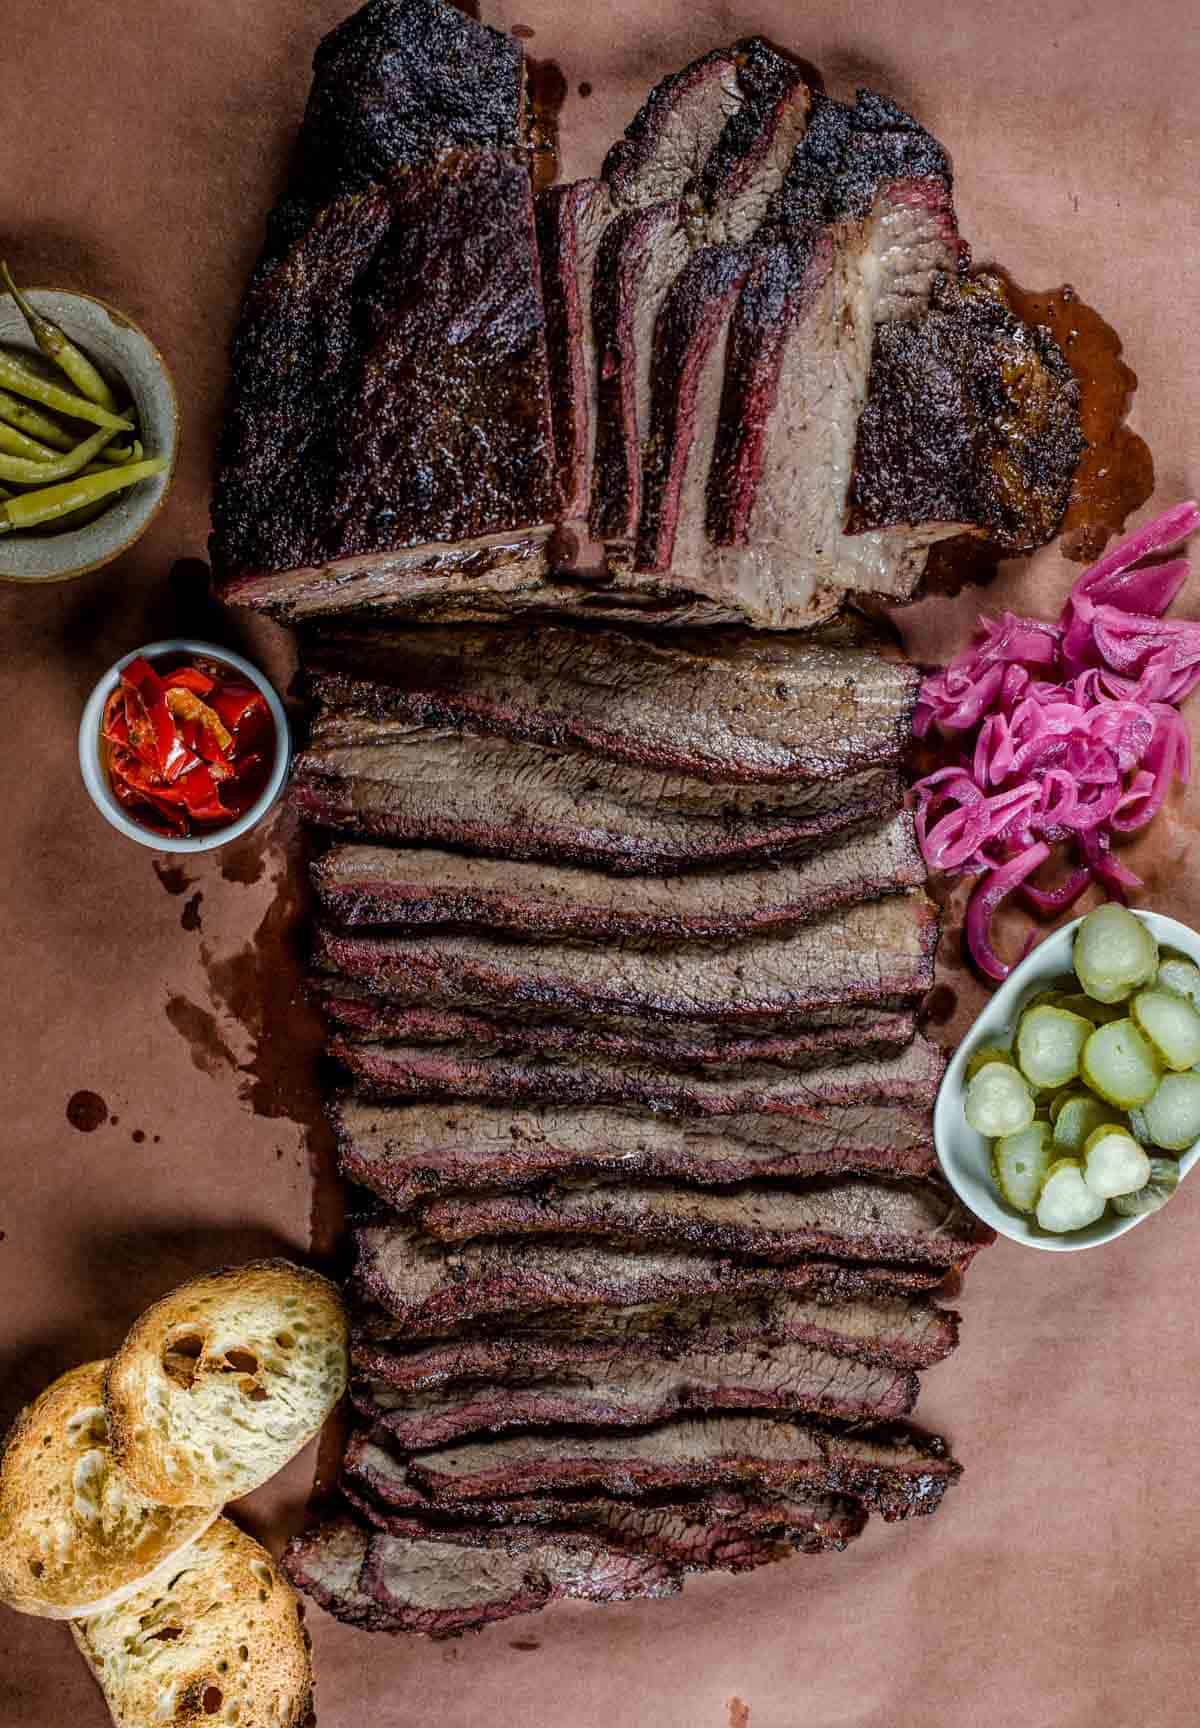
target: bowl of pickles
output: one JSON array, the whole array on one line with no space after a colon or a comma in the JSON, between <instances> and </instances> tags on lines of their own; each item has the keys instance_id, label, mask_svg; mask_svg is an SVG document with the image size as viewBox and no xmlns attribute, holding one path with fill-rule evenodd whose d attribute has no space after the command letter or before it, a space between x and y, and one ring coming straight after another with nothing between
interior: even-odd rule
<instances>
[{"instance_id":1,"label":"bowl of pickles","mask_svg":"<svg viewBox=\"0 0 1200 1728\"><path fill-rule=\"evenodd\" d=\"M1162 1209L1200 1154L1200 934L1170 917L1109 903L1051 934L1012 972L952 1057L934 1109L935 1142L942 1169L957 1194L985 1222L1015 1241L1050 1251L1074 1251L1108 1242Z\"/></svg>"},{"instance_id":2,"label":"bowl of pickles","mask_svg":"<svg viewBox=\"0 0 1200 1728\"><path fill-rule=\"evenodd\" d=\"M88 295L21 287L0 259L0 580L29 583L62 581L109 563L140 537L165 499L173 477L178 441L179 419L175 392L162 356L144 333L119 311Z\"/></svg>"}]
</instances>

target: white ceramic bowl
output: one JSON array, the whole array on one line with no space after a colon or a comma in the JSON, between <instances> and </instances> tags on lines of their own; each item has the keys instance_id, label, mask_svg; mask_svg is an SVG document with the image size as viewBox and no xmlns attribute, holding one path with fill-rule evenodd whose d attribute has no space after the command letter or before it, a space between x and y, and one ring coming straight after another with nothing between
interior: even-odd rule
<instances>
[{"instance_id":1,"label":"white ceramic bowl","mask_svg":"<svg viewBox=\"0 0 1200 1728\"><path fill-rule=\"evenodd\" d=\"M83 294L34 289L26 293L29 302L59 325L112 382L122 382L135 407L146 458L165 457L166 470L115 495L109 509L79 528L55 534L13 534L0 536L0 580L30 583L65 581L113 561L142 535L165 500L174 477L179 437L179 415L175 389L162 356L148 337L123 314L99 300ZM13 300L0 292L0 347L45 369L45 365ZM55 378L64 388L73 389L68 380Z\"/></svg>"},{"instance_id":2,"label":"white ceramic bowl","mask_svg":"<svg viewBox=\"0 0 1200 1728\"><path fill-rule=\"evenodd\" d=\"M1005 1205L991 1177L989 1142L967 1124L963 1110L965 1067L977 1048L1013 1032L1023 999L1071 971L1073 937L1082 920L1077 919L1050 934L1011 974L973 1025L950 1061L934 1108L935 1148L947 1180L967 1206L1000 1234L1024 1245L1053 1252L1075 1251L1101 1245L1145 1221L1150 1214L1127 1218L1109 1213L1089 1227L1062 1236L1041 1232L1032 1220ZM1200 965L1200 934L1168 916L1139 910L1135 914L1147 924L1161 947L1176 949ZM1185 1176L1200 1156L1200 1142L1179 1156L1180 1174Z\"/></svg>"},{"instance_id":3,"label":"white ceramic bowl","mask_svg":"<svg viewBox=\"0 0 1200 1728\"><path fill-rule=\"evenodd\" d=\"M85 706L79 730L79 762L84 783L96 807L112 826L144 847L163 852L194 853L213 850L234 841L255 827L276 803L286 782L291 757L291 734L285 710L271 683L251 662L231 650L193 639L165 639L138 648L117 661L96 684ZM202 655L230 666L261 691L267 702L275 728L277 747L272 773L260 797L247 811L224 827L201 835L181 837L163 836L132 821L111 791L101 752L101 726L105 702L118 683L121 668L139 656L152 660L168 654Z\"/></svg>"}]
</instances>

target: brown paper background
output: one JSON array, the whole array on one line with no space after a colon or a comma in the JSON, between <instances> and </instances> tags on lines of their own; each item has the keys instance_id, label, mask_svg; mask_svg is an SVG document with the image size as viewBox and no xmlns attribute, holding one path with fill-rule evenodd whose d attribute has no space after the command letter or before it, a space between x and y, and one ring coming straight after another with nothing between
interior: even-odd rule
<instances>
[{"instance_id":1,"label":"brown paper background","mask_svg":"<svg viewBox=\"0 0 1200 1728\"><path fill-rule=\"evenodd\" d=\"M310 1030L291 996L286 833L187 866L184 893L166 891L148 854L109 831L87 802L75 766L75 726L91 682L120 651L181 625L242 642L287 669L278 632L208 615L179 559L204 554L207 476L231 317L303 103L312 48L345 1L4 0L0 8L0 236L26 282L90 289L142 321L163 347L181 388L185 447L173 498L144 542L110 571L45 591L0 590L0 914L8 991L0 1053L0 1397L5 1415L71 1362L111 1349L142 1305L187 1273L274 1247L306 1252L310 1229ZM1193 1723L1200 1494L1196 1492L1198 1182L1160 1219L1101 1252L1050 1257L1000 1243L970 1273L963 1348L928 1377L920 1414L950 1434L968 1472L936 1519L871 1530L848 1554L692 1582L679 1601L596 1609L569 1605L448 1646L366 1637L311 1609L323 1727L519 1724L529 1728L910 1728L954 1719L990 1728ZM980 258L999 257L1031 288L1068 280L1118 328L1141 381L1133 422L1153 444L1160 505L1200 489L1196 291L1200 36L1183 0L870 4L645 0L484 0L489 22L526 26L528 51L564 68L563 173L590 172L651 81L704 48L757 28L820 64L835 94L867 79L913 108L955 155L961 225ZM0 1612L0 1724L101 1728L106 1713L63 1628ZM1190 861L1200 807L1193 792L1160 820L1146 858L1150 904L1200 923L1200 893ZM1053 613L1074 573L1053 551L1004 573L987 598ZM980 596L922 604L904 624L912 651L936 659L962 640ZM300 1518L314 1464L311 1451L245 1511L275 1547ZM66 1103L79 1087L101 1094L113 1120L89 1135L67 1125ZM961 1022L974 989L951 967Z\"/></svg>"}]
</instances>

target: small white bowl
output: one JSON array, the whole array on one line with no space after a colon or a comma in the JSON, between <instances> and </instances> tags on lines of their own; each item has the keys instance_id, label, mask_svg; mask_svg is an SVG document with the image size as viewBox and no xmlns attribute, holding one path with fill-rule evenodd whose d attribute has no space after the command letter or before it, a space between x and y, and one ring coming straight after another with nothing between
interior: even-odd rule
<instances>
[{"instance_id":1,"label":"small white bowl","mask_svg":"<svg viewBox=\"0 0 1200 1728\"><path fill-rule=\"evenodd\" d=\"M147 335L120 311L89 295L31 288L25 296L35 308L56 322L114 384L123 384L135 408L146 458L166 458L165 471L116 494L107 510L79 528L54 534L12 534L0 536L0 580L33 584L68 580L111 562L140 538L166 499L174 477L179 439L179 414L175 388L162 356ZM0 292L0 347L46 368L16 305L6 293ZM70 391L74 389L66 378L54 380Z\"/></svg>"},{"instance_id":2,"label":"small white bowl","mask_svg":"<svg viewBox=\"0 0 1200 1728\"><path fill-rule=\"evenodd\" d=\"M281 794L287 778L291 754L291 732L283 705L270 682L251 662L231 650L193 639L165 639L138 648L117 661L96 684L85 706L79 730L79 762L84 783L96 807L113 827L143 846L160 852L195 853L217 849L245 835L265 817ZM219 661L238 672L264 695L274 723L276 740L276 758L269 781L253 806L226 826L200 835L181 837L163 836L131 820L111 791L102 757L101 729L104 707L111 692L118 685L121 669L139 656L152 661L159 656L180 654L199 655Z\"/></svg>"},{"instance_id":3,"label":"small white bowl","mask_svg":"<svg viewBox=\"0 0 1200 1728\"><path fill-rule=\"evenodd\" d=\"M1032 1220L1005 1205L991 1176L989 1142L967 1124L964 1112L964 1070L979 1046L1000 1040L1013 1033L1023 998L1071 971L1073 939L1082 919L1076 919L1050 934L1014 970L972 1026L949 1063L934 1109L934 1142L944 1174L954 1191L979 1218L1013 1241L1051 1252L1077 1251L1109 1242L1153 1214L1125 1218L1110 1212L1086 1228L1062 1236L1041 1232ZM1147 924L1161 947L1176 949L1200 965L1200 934L1168 916L1139 910L1135 914ZM1200 1156L1200 1142L1179 1156L1180 1176L1186 1175Z\"/></svg>"}]
</instances>

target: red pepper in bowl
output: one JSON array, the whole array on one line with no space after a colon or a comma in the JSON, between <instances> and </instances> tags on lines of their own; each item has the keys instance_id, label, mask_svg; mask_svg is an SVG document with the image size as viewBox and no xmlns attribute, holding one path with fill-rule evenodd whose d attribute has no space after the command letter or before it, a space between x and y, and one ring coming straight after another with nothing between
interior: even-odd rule
<instances>
[{"instance_id":1,"label":"red pepper in bowl","mask_svg":"<svg viewBox=\"0 0 1200 1728\"><path fill-rule=\"evenodd\" d=\"M135 819L155 832L178 836L205 832L236 819L256 801L267 782L276 747L274 724L264 696L234 671L212 660L156 668L140 656L122 668L119 685L106 702L101 728L108 773L114 796Z\"/></svg>"}]
</instances>

